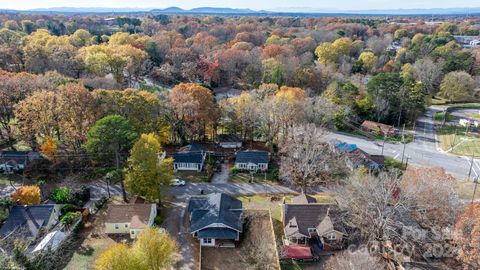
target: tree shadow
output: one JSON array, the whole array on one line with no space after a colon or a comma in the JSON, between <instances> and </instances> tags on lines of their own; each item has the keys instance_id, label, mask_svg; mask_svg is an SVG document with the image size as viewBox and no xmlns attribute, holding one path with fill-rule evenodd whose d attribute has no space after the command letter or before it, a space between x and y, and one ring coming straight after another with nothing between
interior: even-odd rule
<instances>
[{"instance_id":1,"label":"tree shadow","mask_svg":"<svg viewBox=\"0 0 480 270\"><path fill-rule=\"evenodd\" d=\"M94 251L93 247L92 247L89 245L85 246L80 246L77 250L76 252L81 255L87 256L91 256L92 255Z\"/></svg>"}]
</instances>

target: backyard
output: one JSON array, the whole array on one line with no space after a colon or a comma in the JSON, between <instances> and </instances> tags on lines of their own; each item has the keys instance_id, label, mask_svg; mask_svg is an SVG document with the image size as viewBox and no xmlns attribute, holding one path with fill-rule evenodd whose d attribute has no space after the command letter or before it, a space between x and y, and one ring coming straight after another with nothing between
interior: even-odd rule
<instances>
[{"instance_id":1,"label":"backyard","mask_svg":"<svg viewBox=\"0 0 480 270\"><path fill-rule=\"evenodd\" d=\"M68 270L87 269L94 269L94 262L102 252L117 242L105 234L104 229L104 223L106 216L106 206L105 206L97 212L98 213L91 217L89 221L85 223L84 228L79 232L77 244L78 246L71 249L75 251L70 255L70 260L64 269ZM120 198L116 199L113 199L113 203L120 203Z\"/></svg>"},{"instance_id":2,"label":"backyard","mask_svg":"<svg viewBox=\"0 0 480 270\"><path fill-rule=\"evenodd\" d=\"M249 211L245 213L247 220L241 240L237 247L233 248L221 248L203 247L201 251L201 269L206 270L255 269L276 270L280 270L278 255L275 240L273 234L270 216L267 211Z\"/></svg>"}]
</instances>

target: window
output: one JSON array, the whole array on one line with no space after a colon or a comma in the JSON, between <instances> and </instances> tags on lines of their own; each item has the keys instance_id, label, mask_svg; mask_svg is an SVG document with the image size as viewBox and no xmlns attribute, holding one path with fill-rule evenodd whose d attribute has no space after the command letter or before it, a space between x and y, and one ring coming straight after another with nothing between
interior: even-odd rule
<instances>
[{"instance_id":1,"label":"window","mask_svg":"<svg viewBox=\"0 0 480 270\"><path fill-rule=\"evenodd\" d=\"M308 232L311 233L315 233L316 231L316 229L314 228L308 228Z\"/></svg>"},{"instance_id":2,"label":"window","mask_svg":"<svg viewBox=\"0 0 480 270\"><path fill-rule=\"evenodd\" d=\"M133 236L135 233L135 231L132 230L131 233Z\"/></svg>"},{"instance_id":3,"label":"window","mask_svg":"<svg viewBox=\"0 0 480 270\"><path fill-rule=\"evenodd\" d=\"M210 238L204 238L202 240L204 245L205 244L211 244L212 243L212 239Z\"/></svg>"},{"instance_id":4,"label":"window","mask_svg":"<svg viewBox=\"0 0 480 270\"><path fill-rule=\"evenodd\" d=\"M125 228L128 228L128 224L124 224Z\"/></svg>"},{"instance_id":5,"label":"window","mask_svg":"<svg viewBox=\"0 0 480 270\"><path fill-rule=\"evenodd\" d=\"M116 230L120 229L119 228L119 225L118 224L114 224L115 231Z\"/></svg>"},{"instance_id":6,"label":"window","mask_svg":"<svg viewBox=\"0 0 480 270\"><path fill-rule=\"evenodd\" d=\"M333 232L329 234L328 233L327 239L330 240L336 240L336 234L337 233Z\"/></svg>"}]
</instances>

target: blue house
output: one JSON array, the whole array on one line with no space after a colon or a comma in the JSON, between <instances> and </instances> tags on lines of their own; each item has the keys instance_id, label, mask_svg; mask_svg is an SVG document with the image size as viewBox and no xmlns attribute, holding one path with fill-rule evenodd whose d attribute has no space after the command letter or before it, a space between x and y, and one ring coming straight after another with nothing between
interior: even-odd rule
<instances>
[{"instance_id":1,"label":"blue house","mask_svg":"<svg viewBox=\"0 0 480 270\"><path fill-rule=\"evenodd\" d=\"M174 163L174 171L193 171L202 172L206 157L206 153L201 146L194 144L190 144L192 145L188 145L179 151L173 154Z\"/></svg>"},{"instance_id":2,"label":"blue house","mask_svg":"<svg viewBox=\"0 0 480 270\"><path fill-rule=\"evenodd\" d=\"M190 232L193 236L199 239L202 246L231 247L235 247L235 241L239 240L240 235L243 231L242 206L242 202L232 196L222 193L213 193L208 195L193 197L190 200L187 208L191 225Z\"/></svg>"}]
</instances>

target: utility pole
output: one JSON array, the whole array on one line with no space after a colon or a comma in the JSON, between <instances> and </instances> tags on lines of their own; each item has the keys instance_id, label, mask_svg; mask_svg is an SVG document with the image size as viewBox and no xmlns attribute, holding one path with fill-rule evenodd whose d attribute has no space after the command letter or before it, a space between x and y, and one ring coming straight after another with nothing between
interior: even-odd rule
<instances>
[{"instance_id":1,"label":"utility pole","mask_svg":"<svg viewBox=\"0 0 480 270\"><path fill-rule=\"evenodd\" d=\"M474 160L474 154L472 154L472 157L469 171L468 178L469 180L470 178L473 166Z\"/></svg>"},{"instance_id":2,"label":"utility pole","mask_svg":"<svg viewBox=\"0 0 480 270\"><path fill-rule=\"evenodd\" d=\"M475 177L474 180L474 185L475 183L474 190L472 198L472 203L474 203L476 191L478 183L478 177Z\"/></svg>"},{"instance_id":3,"label":"utility pole","mask_svg":"<svg viewBox=\"0 0 480 270\"><path fill-rule=\"evenodd\" d=\"M457 128L455 128L455 133L454 138L451 144L451 147L452 149L455 144L456 139L457 135Z\"/></svg>"},{"instance_id":4,"label":"utility pole","mask_svg":"<svg viewBox=\"0 0 480 270\"><path fill-rule=\"evenodd\" d=\"M384 153L384 148L386 140L386 136L384 133L384 140L383 141L381 155L385 154Z\"/></svg>"},{"instance_id":5,"label":"utility pole","mask_svg":"<svg viewBox=\"0 0 480 270\"><path fill-rule=\"evenodd\" d=\"M402 155L402 159L401 161L403 165L405 150L406 146L404 136L405 128L405 124L403 125L402 136L403 148Z\"/></svg>"}]
</instances>

